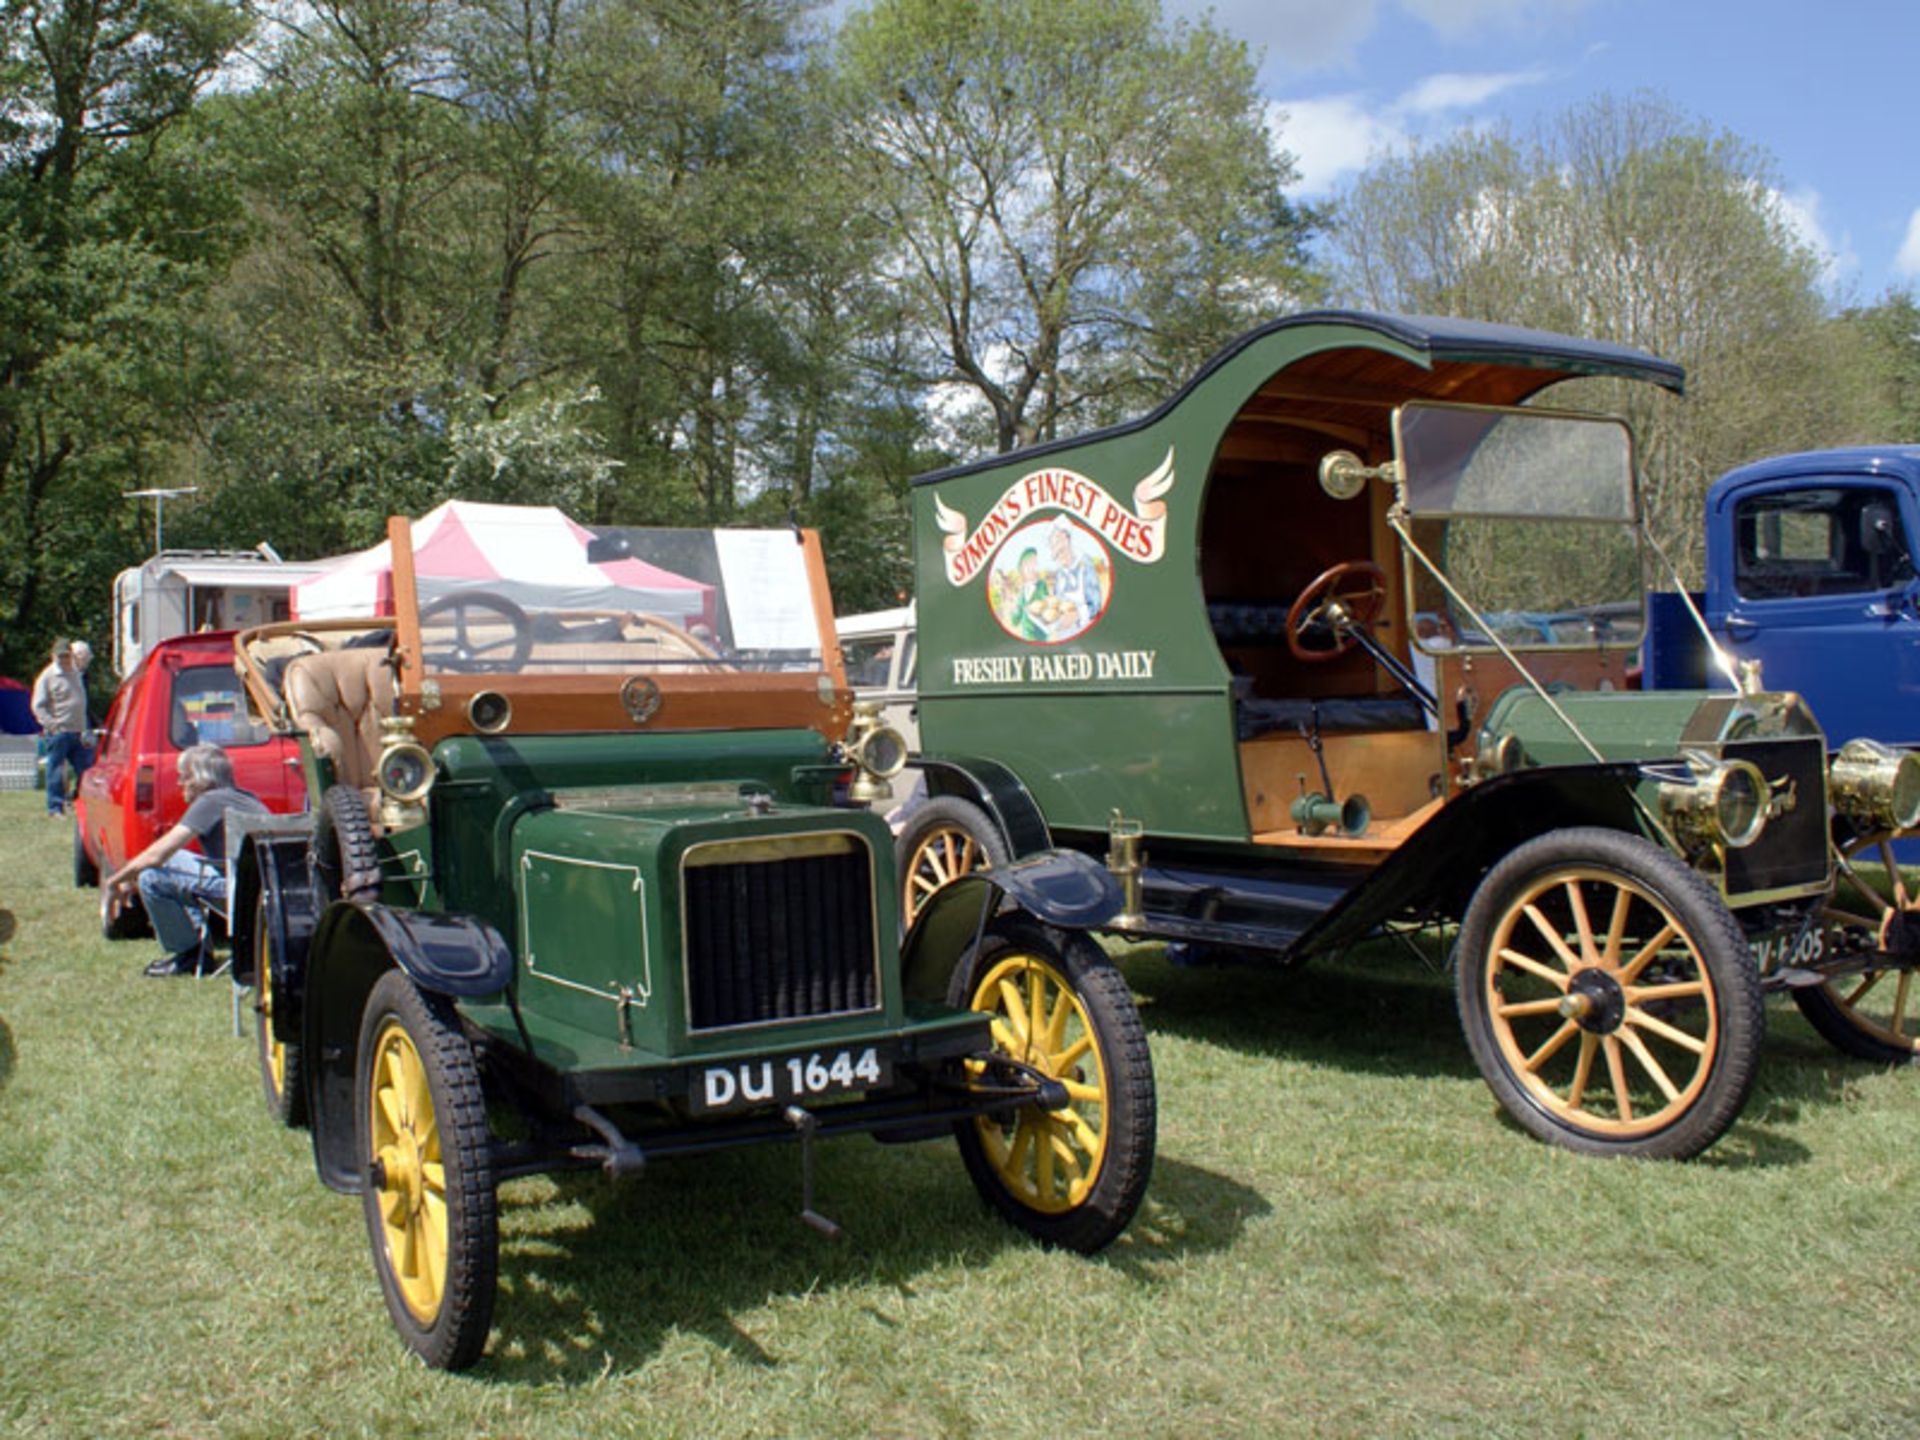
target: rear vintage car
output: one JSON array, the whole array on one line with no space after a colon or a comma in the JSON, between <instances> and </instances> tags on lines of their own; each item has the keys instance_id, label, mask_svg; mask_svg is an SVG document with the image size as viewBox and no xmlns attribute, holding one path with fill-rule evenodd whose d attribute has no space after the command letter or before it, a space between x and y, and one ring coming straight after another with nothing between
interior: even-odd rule
<instances>
[{"instance_id":1,"label":"rear vintage car","mask_svg":"<svg viewBox=\"0 0 1920 1440\"><path fill-rule=\"evenodd\" d=\"M1049 854L954 894L901 941L888 827L863 807L901 765L901 739L854 705L841 671L817 539L791 531L630 531L595 539L548 566L554 582L506 588L414 576L407 523L390 531L397 613L389 619L266 628L241 637L241 658L261 707L302 740L314 810L305 822L255 825L236 859L239 968L257 987L263 1090L276 1117L310 1125L321 1178L363 1198L373 1256L396 1328L430 1363L455 1368L476 1359L487 1337L497 1259L494 1185L510 1176L577 1165L628 1178L672 1156L782 1139L800 1142L799 1209L811 1225L837 1230L813 1205L812 1144L851 1131L897 1141L955 1134L971 1179L997 1210L1044 1242L1093 1251L1119 1235L1140 1201L1151 1164L1155 1103L1144 1035L1125 986L1083 927L1118 906L1113 881L1085 856Z\"/></svg>"}]
</instances>

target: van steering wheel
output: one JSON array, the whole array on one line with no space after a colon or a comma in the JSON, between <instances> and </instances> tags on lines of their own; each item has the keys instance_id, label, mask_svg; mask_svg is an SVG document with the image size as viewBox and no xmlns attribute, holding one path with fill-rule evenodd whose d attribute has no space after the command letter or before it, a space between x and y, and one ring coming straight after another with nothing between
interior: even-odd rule
<instances>
[{"instance_id":1,"label":"van steering wheel","mask_svg":"<svg viewBox=\"0 0 1920 1440\"><path fill-rule=\"evenodd\" d=\"M1379 617L1387 597L1387 577L1381 566L1363 558L1333 565L1308 584L1293 602L1287 614L1285 632L1289 652L1298 660L1311 663L1327 662L1348 652L1357 644L1359 632ZM1307 645L1308 634L1331 636L1330 645Z\"/></svg>"}]
</instances>

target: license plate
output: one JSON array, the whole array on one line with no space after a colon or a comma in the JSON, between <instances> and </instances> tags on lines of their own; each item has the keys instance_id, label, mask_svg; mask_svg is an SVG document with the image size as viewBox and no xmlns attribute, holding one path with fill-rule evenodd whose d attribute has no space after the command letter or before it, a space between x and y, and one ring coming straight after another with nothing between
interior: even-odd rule
<instances>
[{"instance_id":1,"label":"license plate","mask_svg":"<svg viewBox=\"0 0 1920 1440\"><path fill-rule=\"evenodd\" d=\"M892 1079L890 1060L871 1045L717 1064L696 1069L689 1105L696 1114L710 1114L833 1097L886 1087Z\"/></svg>"},{"instance_id":2,"label":"license plate","mask_svg":"<svg viewBox=\"0 0 1920 1440\"><path fill-rule=\"evenodd\" d=\"M1784 967L1811 967L1826 957L1828 952L1827 939L1823 928L1817 925L1803 929L1796 926L1751 938L1749 944L1759 970L1763 975Z\"/></svg>"}]
</instances>

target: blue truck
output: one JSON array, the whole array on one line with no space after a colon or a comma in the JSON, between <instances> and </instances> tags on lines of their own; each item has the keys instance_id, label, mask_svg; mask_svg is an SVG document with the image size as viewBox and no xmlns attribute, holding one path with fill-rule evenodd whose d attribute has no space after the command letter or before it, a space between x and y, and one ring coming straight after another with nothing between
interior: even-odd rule
<instances>
[{"instance_id":1,"label":"blue truck","mask_svg":"<svg viewBox=\"0 0 1920 1440\"><path fill-rule=\"evenodd\" d=\"M1710 487L1705 504L1705 590L1650 595L1643 683L1647 689L1734 688L1741 666L1758 663L1756 686L1801 695L1819 716L1830 750L1869 758L1875 744L1900 747L1920 744L1920 446L1883 445L1780 455L1733 470ZM1872 1060L1910 1063L1920 1056L1920 997L1909 998L1911 968L1920 964L1920 900L1899 868L1920 865L1920 840L1895 841L1884 834L1837 842L1842 885L1821 924L1755 945L1763 968L1821 966L1851 931L1871 933L1876 951L1898 962L1837 983L1794 991L1810 1021L1839 1047ZM1722 653L1715 657L1688 608L1690 600Z\"/></svg>"},{"instance_id":2,"label":"blue truck","mask_svg":"<svg viewBox=\"0 0 1920 1440\"><path fill-rule=\"evenodd\" d=\"M1831 743L1863 735L1891 745L1920 745L1920 466L1920 446L1882 446L1810 452L1770 458L1729 472L1710 487L1705 506L1706 589L1695 598L1715 639L1732 662L1759 661L1767 688L1798 693L1812 704ZM1729 685L1676 594L1654 596L1646 671L1647 689Z\"/></svg>"}]
</instances>

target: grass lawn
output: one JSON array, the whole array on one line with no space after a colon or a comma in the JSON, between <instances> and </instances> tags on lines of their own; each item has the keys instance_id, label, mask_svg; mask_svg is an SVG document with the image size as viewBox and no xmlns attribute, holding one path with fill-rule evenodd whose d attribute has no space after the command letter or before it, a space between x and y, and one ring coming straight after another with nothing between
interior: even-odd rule
<instances>
[{"instance_id":1,"label":"grass lawn","mask_svg":"<svg viewBox=\"0 0 1920 1440\"><path fill-rule=\"evenodd\" d=\"M1906 1253L1920 1196L1920 1076L1847 1062L1776 1001L1759 1088L1739 1125L1702 1159L1682 1165L1597 1162L1546 1149L1504 1121L1466 1056L1445 976L1387 947L1341 968L1177 970L1146 949L1127 962L1153 1041L1161 1098L1160 1152L1146 1211L1122 1243L1095 1260L1043 1252L986 1214L947 1142L898 1148L842 1139L822 1150L819 1205L850 1232L835 1245L799 1224L799 1152L790 1147L663 1163L621 1188L589 1175L517 1181L502 1190L502 1291L487 1357L463 1377L427 1372L392 1335L370 1264L359 1206L318 1184L304 1134L276 1129L263 1113L251 1038L233 1038L226 981L146 981L153 944L99 939L93 893L71 888L68 829L39 819L37 795L0 794L0 902L15 924L0 952L0 1434L66 1436L871 1436L1910 1435L1920 1430L1920 1335L1905 1307Z\"/></svg>"}]
</instances>

